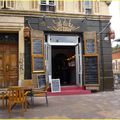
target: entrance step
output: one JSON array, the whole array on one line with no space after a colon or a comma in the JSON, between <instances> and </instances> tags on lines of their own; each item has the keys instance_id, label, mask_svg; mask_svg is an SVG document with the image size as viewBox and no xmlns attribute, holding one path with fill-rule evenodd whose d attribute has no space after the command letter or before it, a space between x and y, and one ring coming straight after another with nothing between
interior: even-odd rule
<instances>
[{"instance_id":1,"label":"entrance step","mask_svg":"<svg viewBox=\"0 0 120 120\"><path fill-rule=\"evenodd\" d=\"M82 86L63 86L62 85L61 90L79 90L77 89L81 90L84 90L84 87Z\"/></svg>"},{"instance_id":2,"label":"entrance step","mask_svg":"<svg viewBox=\"0 0 120 120\"><path fill-rule=\"evenodd\" d=\"M61 92L51 93L53 92L48 92L48 96L55 96L68 95L74 95L87 94L91 94L91 91L87 90L84 90L84 87L70 86L64 86L61 88Z\"/></svg>"}]
</instances>

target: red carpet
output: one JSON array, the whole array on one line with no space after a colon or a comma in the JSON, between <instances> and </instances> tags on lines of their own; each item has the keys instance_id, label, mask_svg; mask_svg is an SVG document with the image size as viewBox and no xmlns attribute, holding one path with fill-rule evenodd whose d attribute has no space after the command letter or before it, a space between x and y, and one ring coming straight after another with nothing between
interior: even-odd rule
<instances>
[{"instance_id":1,"label":"red carpet","mask_svg":"<svg viewBox=\"0 0 120 120\"><path fill-rule=\"evenodd\" d=\"M87 90L84 89L84 87L72 86L64 86L62 87L61 88L61 92L51 93L53 92L48 92L48 96L54 96L67 95L74 95L87 94L91 94L91 91Z\"/></svg>"}]
</instances>

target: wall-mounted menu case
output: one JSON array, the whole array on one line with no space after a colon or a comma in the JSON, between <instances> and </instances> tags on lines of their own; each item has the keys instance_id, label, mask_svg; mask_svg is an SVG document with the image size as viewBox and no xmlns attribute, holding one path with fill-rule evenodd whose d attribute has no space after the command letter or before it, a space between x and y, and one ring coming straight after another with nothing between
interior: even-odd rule
<instances>
[{"instance_id":1,"label":"wall-mounted menu case","mask_svg":"<svg viewBox=\"0 0 120 120\"><path fill-rule=\"evenodd\" d=\"M41 32L37 30L32 30L31 35L32 39L31 37L31 47L32 51L31 49L32 53L32 69L33 73L36 73L45 72L45 68L44 53L44 34Z\"/></svg>"},{"instance_id":2,"label":"wall-mounted menu case","mask_svg":"<svg viewBox=\"0 0 120 120\"><path fill-rule=\"evenodd\" d=\"M85 86L99 85L99 71L98 56L96 55L90 56L84 55L84 82Z\"/></svg>"},{"instance_id":3,"label":"wall-mounted menu case","mask_svg":"<svg viewBox=\"0 0 120 120\"><path fill-rule=\"evenodd\" d=\"M96 47L97 49L96 40L96 32L85 32L84 35L84 46L85 54L96 54L97 52Z\"/></svg>"}]
</instances>

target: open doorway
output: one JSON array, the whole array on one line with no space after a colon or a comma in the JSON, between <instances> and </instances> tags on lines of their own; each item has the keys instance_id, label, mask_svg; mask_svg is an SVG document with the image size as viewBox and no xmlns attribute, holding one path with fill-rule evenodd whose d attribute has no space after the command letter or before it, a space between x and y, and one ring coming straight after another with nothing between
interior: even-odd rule
<instances>
[{"instance_id":1,"label":"open doorway","mask_svg":"<svg viewBox=\"0 0 120 120\"><path fill-rule=\"evenodd\" d=\"M76 65L75 60L76 62L75 57L75 47L73 46L52 46L52 50L51 48L52 52L52 77L55 78L59 78L60 80L61 85L76 85Z\"/></svg>"}]
</instances>

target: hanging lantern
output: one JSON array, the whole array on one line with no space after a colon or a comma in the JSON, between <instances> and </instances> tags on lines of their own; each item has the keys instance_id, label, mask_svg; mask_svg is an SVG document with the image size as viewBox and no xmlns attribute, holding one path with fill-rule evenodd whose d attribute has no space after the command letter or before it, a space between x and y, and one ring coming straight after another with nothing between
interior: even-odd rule
<instances>
[{"instance_id":1,"label":"hanging lantern","mask_svg":"<svg viewBox=\"0 0 120 120\"><path fill-rule=\"evenodd\" d=\"M30 28L29 27L25 27L24 30L24 38L30 38Z\"/></svg>"},{"instance_id":2,"label":"hanging lantern","mask_svg":"<svg viewBox=\"0 0 120 120\"><path fill-rule=\"evenodd\" d=\"M110 31L109 34L110 39L115 39L115 32L114 31Z\"/></svg>"}]
</instances>

